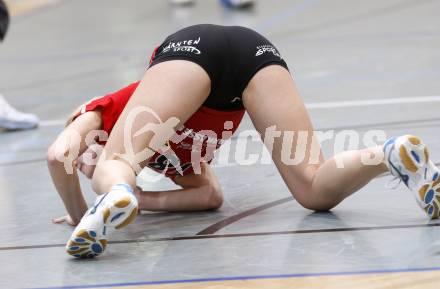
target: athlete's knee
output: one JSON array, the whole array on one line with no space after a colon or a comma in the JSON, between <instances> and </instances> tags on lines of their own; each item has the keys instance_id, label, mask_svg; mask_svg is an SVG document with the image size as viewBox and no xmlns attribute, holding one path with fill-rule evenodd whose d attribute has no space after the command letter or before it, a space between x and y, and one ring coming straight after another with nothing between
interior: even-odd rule
<instances>
[{"instance_id":1,"label":"athlete's knee","mask_svg":"<svg viewBox=\"0 0 440 289\"><path fill-rule=\"evenodd\" d=\"M320 200L309 198L310 199L305 198L307 199L297 199L298 203L304 208L310 210L319 212L323 212L328 211L334 208L337 204L336 204L332 202L328 202Z\"/></svg>"},{"instance_id":2,"label":"athlete's knee","mask_svg":"<svg viewBox=\"0 0 440 289\"><path fill-rule=\"evenodd\" d=\"M327 194L320 192L316 191L316 189L313 184L313 179L304 182L298 183L290 189L291 193L299 204L306 209L314 211L328 211L335 207L339 202L339 201L330 198L332 194ZM328 199L327 195L330 197Z\"/></svg>"}]
</instances>

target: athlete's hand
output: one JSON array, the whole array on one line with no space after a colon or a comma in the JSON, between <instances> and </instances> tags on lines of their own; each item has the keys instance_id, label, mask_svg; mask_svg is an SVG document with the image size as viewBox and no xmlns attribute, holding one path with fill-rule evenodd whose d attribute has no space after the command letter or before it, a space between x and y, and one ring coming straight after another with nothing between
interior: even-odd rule
<instances>
[{"instance_id":1,"label":"athlete's hand","mask_svg":"<svg viewBox=\"0 0 440 289\"><path fill-rule=\"evenodd\" d=\"M74 164L78 170L84 174L87 178L91 179L93 176L94 171L96 167L95 163L96 164L102 150L102 146L101 146L97 144L90 146L85 152L74 161Z\"/></svg>"},{"instance_id":2,"label":"athlete's hand","mask_svg":"<svg viewBox=\"0 0 440 289\"><path fill-rule=\"evenodd\" d=\"M79 224L75 222L74 222L70 216L69 215L65 215L65 216L58 217L53 219L52 222L55 224L60 224L65 222L69 225L71 226L75 226Z\"/></svg>"}]
</instances>

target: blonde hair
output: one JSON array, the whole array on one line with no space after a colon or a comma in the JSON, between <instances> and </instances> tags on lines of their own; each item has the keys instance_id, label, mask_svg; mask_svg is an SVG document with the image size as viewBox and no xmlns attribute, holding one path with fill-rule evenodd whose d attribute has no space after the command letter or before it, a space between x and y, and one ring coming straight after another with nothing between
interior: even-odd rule
<instances>
[{"instance_id":1,"label":"blonde hair","mask_svg":"<svg viewBox=\"0 0 440 289\"><path fill-rule=\"evenodd\" d=\"M69 116L65 123L64 127L68 127L75 119L77 117L78 113L80 113L82 109L85 105L86 104L82 104L73 111L72 112Z\"/></svg>"},{"instance_id":2,"label":"blonde hair","mask_svg":"<svg viewBox=\"0 0 440 289\"><path fill-rule=\"evenodd\" d=\"M80 112L84 109L84 113L85 112L86 106L92 102L102 97L95 97L82 104L73 111L69 116L65 124L65 128L66 127L72 123Z\"/></svg>"}]
</instances>

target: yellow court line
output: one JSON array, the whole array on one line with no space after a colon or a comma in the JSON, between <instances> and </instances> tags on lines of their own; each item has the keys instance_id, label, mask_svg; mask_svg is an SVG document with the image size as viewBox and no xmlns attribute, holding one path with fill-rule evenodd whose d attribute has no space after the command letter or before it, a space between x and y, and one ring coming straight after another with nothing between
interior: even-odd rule
<instances>
[{"instance_id":1,"label":"yellow court line","mask_svg":"<svg viewBox=\"0 0 440 289\"><path fill-rule=\"evenodd\" d=\"M261 289L332 289L426 289L438 289L440 285L440 271L429 271L427 272L388 273L365 275L337 276L302 277L286 278L262 279L231 281L200 282L190 283L183 283L156 285L139 285L133 286L111 287L106 289Z\"/></svg>"},{"instance_id":2,"label":"yellow court line","mask_svg":"<svg viewBox=\"0 0 440 289\"><path fill-rule=\"evenodd\" d=\"M6 3L11 16L14 17L20 15L25 14L37 9L60 1L61 0L5 0Z\"/></svg>"}]
</instances>

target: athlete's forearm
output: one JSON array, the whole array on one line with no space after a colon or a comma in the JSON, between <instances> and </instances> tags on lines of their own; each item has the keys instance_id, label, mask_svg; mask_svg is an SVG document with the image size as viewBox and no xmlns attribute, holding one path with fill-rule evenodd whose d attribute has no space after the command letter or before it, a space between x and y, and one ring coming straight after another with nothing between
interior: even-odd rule
<instances>
[{"instance_id":1,"label":"athlete's forearm","mask_svg":"<svg viewBox=\"0 0 440 289\"><path fill-rule=\"evenodd\" d=\"M62 162L52 162L48 161L48 166L53 182L63 202L68 213L72 219L73 223L79 223L82 217L87 210L87 205L80 187L80 183L75 168L72 174L67 174Z\"/></svg>"}]
</instances>

